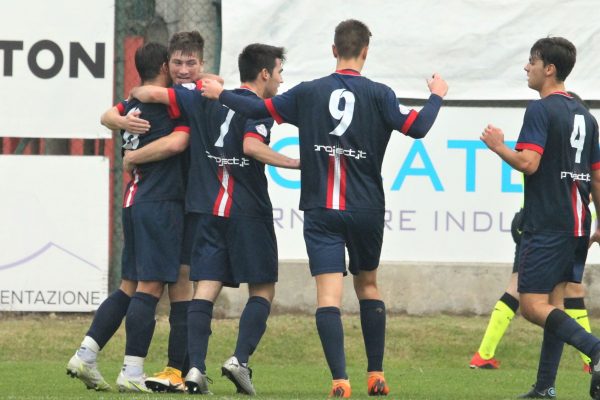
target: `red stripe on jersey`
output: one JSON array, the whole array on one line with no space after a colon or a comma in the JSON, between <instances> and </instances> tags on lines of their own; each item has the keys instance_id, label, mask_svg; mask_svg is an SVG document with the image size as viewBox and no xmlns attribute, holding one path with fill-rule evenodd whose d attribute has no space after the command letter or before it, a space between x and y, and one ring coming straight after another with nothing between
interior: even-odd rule
<instances>
[{"instance_id":1,"label":"red stripe on jersey","mask_svg":"<svg viewBox=\"0 0 600 400\"><path fill-rule=\"evenodd\" d=\"M284 122L283 118L279 115L274 106L271 98L264 100L265 105L267 108L272 117L278 124L282 124Z\"/></svg>"},{"instance_id":2,"label":"red stripe on jersey","mask_svg":"<svg viewBox=\"0 0 600 400\"><path fill-rule=\"evenodd\" d=\"M517 143L515 147L516 150L529 150L534 151L540 154L542 156L544 152L544 148L538 145L530 143Z\"/></svg>"},{"instance_id":3,"label":"red stripe on jersey","mask_svg":"<svg viewBox=\"0 0 600 400\"><path fill-rule=\"evenodd\" d=\"M600 169L600 162L596 162L591 165L591 170L596 170Z\"/></svg>"},{"instance_id":4,"label":"red stripe on jersey","mask_svg":"<svg viewBox=\"0 0 600 400\"><path fill-rule=\"evenodd\" d=\"M407 134L410 128L416 119L419 113L414 110L411 110L404 123L400 130L401 133Z\"/></svg>"},{"instance_id":5,"label":"red stripe on jersey","mask_svg":"<svg viewBox=\"0 0 600 400\"><path fill-rule=\"evenodd\" d=\"M123 103L121 102L115 106L117 109L120 115L123 116L125 113L126 109Z\"/></svg>"},{"instance_id":6,"label":"red stripe on jersey","mask_svg":"<svg viewBox=\"0 0 600 400\"><path fill-rule=\"evenodd\" d=\"M203 84L202 80L198 80L194 83L196 84L196 88L197 90L201 90L203 86Z\"/></svg>"},{"instance_id":7,"label":"red stripe on jersey","mask_svg":"<svg viewBox=\"0 0 600 400\"><path fill-rule=\"evenodd\" d=\"M169 116L173 119L180 118L181 116L181 112L177 103L176 98L175 90L172 88L168 88L168 93L169 101L168 110Z\"/></svg>"},{"instance_id":8,"label":"red stripe on jersey","mask_svg":"<svg viewBox=\"0 0 600 400\"><path fill-rule=\"evenodd\" d=\"M255 138L264 143L265 139L262 135L252 132L246 132L243 138L245 139L249 137Z\"/></svg>"},{"instance_id":9,"label":"red stripe on jersey","mask_svg":"<svg viewBox=\"0 0 600 400\"><path fill-rule=\"evenodd\" d=\"M123 208L127 208L133 205L135 196L139 187L138 184L140 176L135 168L133 171L133 178L130 184L127 188L127 191L124 197L123 204Z\"/></svg>"},{"instance_id":10,"label":"red stripe on jersey","mask_svg":"<svg viewBox=\"0 0 600 400\"><path fill-rule=\"evenodd\" d=\"M223 180L223 167L218 167L218 178L220 185L220 187L218 195L213 207L213 215L219 216L219 210L222 199L225 192L222 182Z\"/></svg>"},{"instance_id":11,"label":"red stripe on jersey","mask_svg":"<svg viewBox=\"0 0 600 400\"><path fill-rule=\"evenodd\" d=\"M188 126L176 126L173 130L173 131L177 131L184 132L189 134L190 132L190 127Z\"/></svg>"},{"instance_id":12,"label":"red stripe on jersey","mask_svg":"<svg viewBox=\"0 0 600 400\"><path fill-rule=\"evenodd\" d=\"M346 175L347 163L346 158L342 155L340 155L340 179L339 186L340 184L339 203L339 210L346 210L346 179L347 173Z\"/></svg>"},{"instance_id":13,"label":"red stripe on jersey","mask_svg":"<svg viewBox=\"0 0 600 400\"><path fill-rule=\"evenodd\" d=\"M335 167L335 157L329 157L328 171L327 188L326 208L331 209L333 201L332 202L333 196L334 179Z\"/></svg>"},{"instance_id":14,"label":"red stripe on jersey","mask_svg":"<svg viewBox=\"0 0 600 400\"><path fill-rule=\"evenodd\" d=\"M346 75L361 76L360 72L357 71L352 69L341 69L335 71L336 73Z\"/></svg>"},{"instance_id":15,"label":"red stripe on jersey","mask_svg":"<svg viewBox=\"0 0 600 400\"><path fill-rule=\"evenodd\" d=\"M574 224L574 236L579 237L584 236L583 229L583 223L585 219L585 207L582 200L576 183L573 181L571 191L571 197L573 214Z\"/></svg>"},{"instance_id":16,"label":"red stripe on jersey","mask_svg":"<svg viewBox=\"0 0 600 400\"><path fill-rule=\"evenodd\" d=\"M562 91L556 91L554 92L553 92L549 95L560 95L564 96L568 98L574 98L568 92Z\"/></svg>"},{"instance_id":17,"label":"red stripe on jersey","mask_svg":"<svg viewBox=\"0 0 600 400\"><path fill-rule=\"evenodd\" d=\"M224 212L224 216L226 217L230 217L231 210L232 204L234 185L234 180L233 175L228 175L227 186L227 192L228 196L227 201Z\"/></svg>"}]
</instances>

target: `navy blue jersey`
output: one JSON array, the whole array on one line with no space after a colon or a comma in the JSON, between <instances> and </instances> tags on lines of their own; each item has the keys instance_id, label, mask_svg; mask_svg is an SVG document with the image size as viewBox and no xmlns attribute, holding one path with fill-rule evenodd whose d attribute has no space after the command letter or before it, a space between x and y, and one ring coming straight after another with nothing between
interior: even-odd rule
<instances>
[{"instance_id":1,"label":"navy blue jersey","mask_svg":"<svg viewBox=\"0 0 600 400\"><path fill-rule=\"evenodd\" d=\"M273 124L273 119L254 120L248 119L217 102L205 99L195 84L185 84L168 90L171 101L169 109L172 116L182 115L190 122L192 133L190 140L191 161L186 196L186 211L211 214L223 217L236 217L240 216L267 219L272 219L272 207L268 193L267 181L264 172L264 164L244 154L243 149L243 139L247 134L269 144L270 140L270 131ZM241 88L234 91L241 95L259 98L256 94L247 89Z\"/></svg>"},{"instance_id":2,"label":"navy blue jersey","mask_svg":"<svg viewBox=\"0 0 600 400\"><path fill-rule=\"evenodd\" d=\"M418 113L401 105L391 88L372 81L351 70L342 70L323 78L299 84L284 94L265 100L266 107L278 123L287 122L299 127L301 170L301 190L300 209L324 208L342 210L385 210L385 201L381 175L381 169L385 151L392 131L399 130L406 134L417 119ZM433 120L442 101L439 96L431 95L437 103Z\"/></svg>"},{"instance_id":3,"label":"navy blue jersey","mask_svg":"<svg viewBox=\"0 0 600 400\"><path fill-rule=\"evenodd\" d=\"M184 182L182 156L176 155L163 160L137 165L133 172L133 178L127 185L124 195L123 207L128 207L136 203L147 201L174 200L184 200ZM142 117L150 123L150 131L144 134L133 134L126 131L122 132L123 143L122 150L136 150L155 140L168 135L174 131L190 132L188 125L172 119L168 113L167 107L161 104L147 103L141 103L137 98L126 103L121 103L117 107L125 114L140 111Z\"/></svg>"},{"instance_id":4,"label":"navy blue jersey","mask_svg":"<svg viewBox=\"0 0 600 400\"><path fill-rule=\"evenodd\" d=\"M534 174L525 177L524 231L535 232L549 232L577 236L588 236L592 217L588 209L591 185L591 171L600 168L600 155L597 122L585 107L565 92L556 92L544 98L533 101L528 105L516 147L517 150L533 150L542 155L538 169Z\"/></svg>"}]
</instances>

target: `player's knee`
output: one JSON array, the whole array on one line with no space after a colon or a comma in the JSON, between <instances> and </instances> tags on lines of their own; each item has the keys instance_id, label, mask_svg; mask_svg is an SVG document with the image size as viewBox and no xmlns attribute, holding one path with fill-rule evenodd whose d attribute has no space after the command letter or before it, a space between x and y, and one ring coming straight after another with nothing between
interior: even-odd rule
<instances>
[{"instance_id":1,"label":"player's knee","mask_svg":"<svg viewBox=\"0 0 600 400\"><path fill-rule=\"evenodd\" d=\"M130 297L134 294L137 288L137 281L127 280L123 279L121 282L119 289L124 292L124 293Z\"/></svg>"},{"instance_id":2,"label":"player's knee","mask_svg":"<svg viewBox=\"0 0 600 400\"><path fill-rule=\"evenodd\" d=\"M157 298L161 298L164 288L164 283L157 281L148 281L144 282L139 282L138 286L137 291L152 295Z\"/></svg>"},{"instance_id":3,"label":"player's knee","mask_svg":"<svg viewBox=\"0 0 600 400\"><path fill-rule=\"evenodd\" d=\"M271 303L273 300L275 293L275 283L267 283L265 284L249 284L249 296L252 297L256 296L261 297L265 299Z\"/></svg>"}]
</instances>

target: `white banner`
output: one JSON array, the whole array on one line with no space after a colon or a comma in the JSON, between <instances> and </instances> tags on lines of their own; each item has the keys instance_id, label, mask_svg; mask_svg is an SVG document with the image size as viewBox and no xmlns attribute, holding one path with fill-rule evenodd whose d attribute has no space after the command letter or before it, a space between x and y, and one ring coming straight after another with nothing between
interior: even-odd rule
<instances>
[{"instance_id":1,"label":"white banner","mask_svg":"<svg viewBox=\"0 0 600 400\"><path fill-rule=\"evenodd\" d=\"M536 98L537 94L528 89L524 67L528 60L530 48L537 39L549 36L564 36L575 44L578 53L576 66L567 81L567 87L589 100L600 100L600 80L597 76L600 69L600 25L598 21L598 2L591 0L476 1L464 0L443 1L439 0L404 1L390 0L301 0L293 1L271 0L223 0L223 39L220 74L224 77L228 87L235 87L239 81L237 57L245 45L256 42L286 47L287 61L284 66L284 90L304 80L314 79L333 72L336 64L331 51L335 26L344 19L355 18L366 23L373 34L363 74L392 87L399 98L426 98L429 94L424 80L434 72L439 72L450 84L448 99L463 100L507 99L511 100Z\"/></svg>"},{"instance_id":2,"label":"white banner","mask_svg":"<svg viewBox=\"0 0 600 400\"><path fill-rule=\"evenodd\" d=\"M486 124L491 123L503 129L506 141L513 147L521 127L524 109L510 108L467 108L443 107L433 128L423 140L415 141L397 132L392 133L382 170L387 212L382 257L382 261L473 262L483 263L498 262L512 263L515 247L510 232L511 219L521 206L523 199L522 175L513 170L478 139ZM303 214L298 209L300 187L299 172L268 167L269 189L274 209L274 216L280 259L307 259L302 233ZM270 147L290 156L298 157L298 140L296 128L290 125L275 126ZM590 253L588 261L600 263L600 251L595 247ZM598 119L600 112L595 109L594 114Z\"/></svg>"},{"instance_id":3,"label":"white banner","mask_svg":"<svg viewBox=\"0 0 600 400\"><path fill-rule=\"evenodd\" d=\"M0 156L0 180L2 184L0 230L0 311L94 311L106 297L108 284L109 159L102 157L52 156Z\"/></svg>"},{"instance_id":4,"label":"white banner","mask_svg":"<svg viewBox=\"0 0 600 400\"><path fill-rule=\"evenodd\" d=\"M2 120L0 124L0 136L60 138L111 138L110 132L99 124L99 114L111 106L113 101L114 37L114 0L99 0L91 1L63 0L59 2L50 2L43 0L32 0L25 2L10 1L5 4L0 15L0 76Z\"/></svg>"}]
</instances>

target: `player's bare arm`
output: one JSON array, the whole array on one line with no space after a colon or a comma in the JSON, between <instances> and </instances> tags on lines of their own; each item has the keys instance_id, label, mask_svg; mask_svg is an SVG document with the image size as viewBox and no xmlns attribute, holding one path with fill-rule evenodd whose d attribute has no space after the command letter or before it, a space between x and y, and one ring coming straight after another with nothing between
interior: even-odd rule
<instances>
[{"instance_id":1,"label":"player's bare arm","mask_svg":"<svg viewBox=\"0 0 600 400\"><path fill-rule=\"evenodd\" d=\"M591 185L591 193L595 208L596 212L599 212L600 208L600 191L600 170L593 170L591 174L592 178ZM598 224L590 237L589 246L590 248L594 242L600 244L600 224Z\"/></svg>"},{"instance_id":2,"label":"player's bare arm","mask_svg":"<svg viewBox=\"0 0 600 400\"><path fill-rule=\"evenodd\" d=\"M131 97L136 98L142 102L147 103L161 103L169 106L169 98L168 89L164 87L148 85L144 86L136 87L131 90L130 95Z\"/></svg>"},{"instance_id":3,"label":"player's bare arm","mask_svg":"<svg viewBox=\"0 0 600 400\"><path fill-rule=\"evenodd\" d=\"M146 163L158 161L171 157L182 152L187 148L189 141L189 133L184 131L175 131L168 135L152 142L136 150L126 152L123 158L123 166L124 168Z\"/></svg>"},{"instance_id":4,"label":"player's bare arm","mask_svg":"<svg viewBox=\"0 0 600 400\"><path fill-rule=\"evenodd\" d=\"M498 155L513 168L527 175L531 175L537 171L541 158L541 154L531 150L525 149L521 151L516 151L511 149L505 144L503 131L501 129L489 124L481 134L480 139L485 143L487 147Z\"/></svg>"},{"instance_id":5,"label":"player's bare arm","mask_svg":"<svg viewBox=\"0 0 600 400\"><path fill-rule=\"evenodd\" d=\"M245 154L263 163L277 167L292 169L300 169L300 160L291 158L284 155L273 150L267 145L255 138L251 137L246 137L243 142L243 150Z\"/></svg>"},{"instance_id":6,"label":"player's bare arm","mask_svg":"<svg viewBox=\"0 0 600 400\"><path fill-rule=\"evenodd\" d=\"M211 79L202 79L202 94L203 96L213 100L217 100L223 91L223 87L217 80Z\"/></svg>"},{"instance_id":7,"label":"player's bare arm","mask_svg":"<svg viewBox=\"0 0 600 400\"><path fill-rule=\"evenodd\" d=\"M121 115L118 108L113 106L102 114L101 119L101 124L112 130L124 130L136 134L141 134L145 133L150 129L150 125L148 121L140 118L140 112L138 111L130 113L125 116Z\"/></svg>"}]
</instances>

